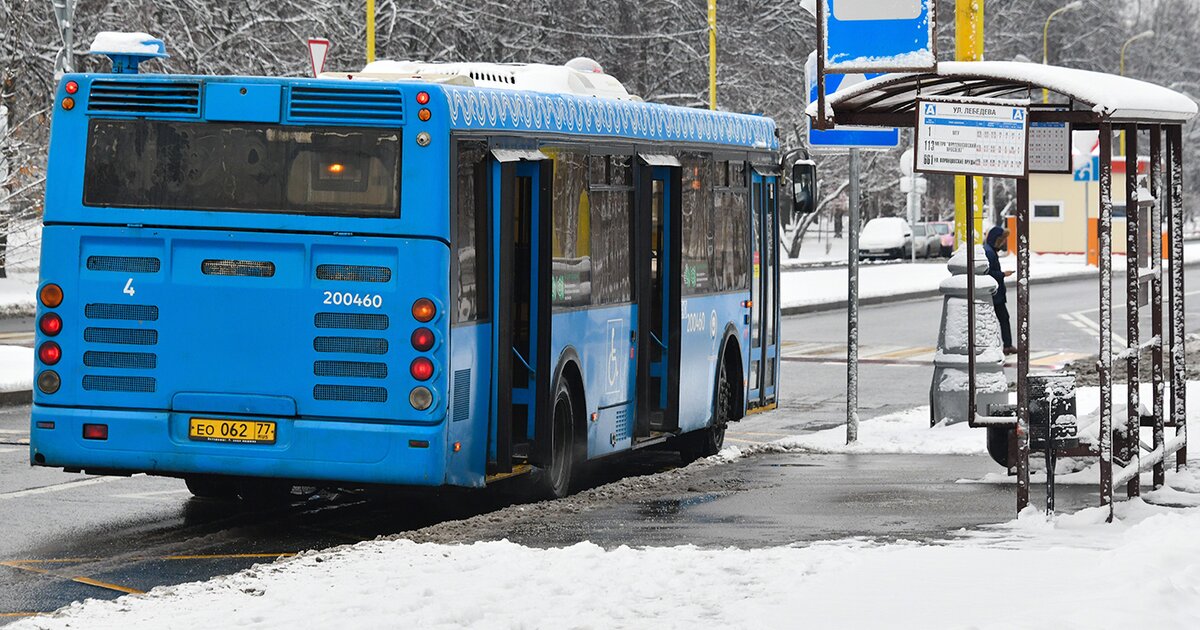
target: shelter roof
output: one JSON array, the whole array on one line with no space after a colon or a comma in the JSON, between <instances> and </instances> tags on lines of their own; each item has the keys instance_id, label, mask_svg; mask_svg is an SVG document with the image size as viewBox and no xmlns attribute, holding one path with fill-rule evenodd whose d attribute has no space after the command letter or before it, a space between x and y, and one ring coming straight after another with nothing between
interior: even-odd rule
<instances>
[{"instance_id":1,"label":"shelter roof","mask_svg":"<svg viewBox=\"0 0 1200 630\"><path fill-rule=\"evenodd\" d=\"M1122 76L1050 65L1010 61L981 61L977 62L940 62L936 72L886 74L839 91L826 99L826 116L841 124L863 124L914 125L916 99L928 97L973 97L1030 99L1043 88L1063 96L1072 102L1074 111L1086 114L1083 118L1098 122L1182 123L1197 115L1197 104L1191 97L1158 85ZM816 103L808 107L808 115L816 117Z\"/></svg>"}]
</instances>

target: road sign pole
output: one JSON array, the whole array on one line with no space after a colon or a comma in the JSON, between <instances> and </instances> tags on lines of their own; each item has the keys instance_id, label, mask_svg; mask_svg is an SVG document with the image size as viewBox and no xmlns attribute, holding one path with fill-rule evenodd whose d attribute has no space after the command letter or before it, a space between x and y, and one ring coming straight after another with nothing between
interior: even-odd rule
<instances>
[{"instance_id":1,"label":"road sign pole","mask_svg":"<svg viewBox=\"0 0 1200 630\"><path fill-rule=\"evenodd\" d=\"M717 40L716 36L717 14L717 0L708 0L708 13L707 17L709 38L709 104L710 110L717 110Z\"/></svg>"},{"instance_id":2,"label":"road sign pole","mask_svg":"<svg viewBox=\"0 0 1200 630\"><path fill-rule=\"evenodd\" d=\"M956 61L982 61L984 38L984 3L979 0L956 0ZM965 176L955 176L955 226L957 243L963 243L966 230L968 200ZM973 184L974 193L970 202L971 216L976 231L982 232L982 221L979 213L983 205L983 187L981 178L976 178Z\"/></svg>"},{"instance_id":3,"label":"road sign pole","mask_svg":"<svg viewBox=\"0 0 1200 630\"><path fill-rule=\"evenodd\" d=\"M375 0L366 0L366 57L367 63L372 63L375 59Z\"/></svg>"},{"instance_id":4,"label":"road sign pole","mask_svg":"<svg viewBox=\"0 0 1200 630\"><path fill-rule=\"evenodd\" d=\"M847 365L846 429L846 444L852 444L857 441L858 429L858 330L859 266L860 196L859 173L859 149L851 148L848 153L849 188L848 271L849 277L848 288Z\"/></svg>"}]
</instances>

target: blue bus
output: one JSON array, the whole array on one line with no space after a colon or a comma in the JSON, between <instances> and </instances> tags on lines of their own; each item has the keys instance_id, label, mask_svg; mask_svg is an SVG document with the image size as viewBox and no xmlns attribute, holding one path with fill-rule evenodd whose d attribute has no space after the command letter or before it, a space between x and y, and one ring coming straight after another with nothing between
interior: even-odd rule
<instances>
[{"instance_id":1,"label":"blue bus","mask_svg":"<svg viewBox=\"0 0 1200 630\"><path fill-rule=\"evenodd\" d=\"M56 91L50 144L39 290L31 464L93 474L143 473L184 478L193 494L210 497L260 496L302 485L476 486L530 471L545 495L567 495L589 460L658 444L676 448L689 460L719 451L727 423L775 406L778 371L778 140L770 118L643 103L596 67L486 64L371 64L362 72L309 79L146 74L114 57L114 73L64 75Z\"/></svg>"}]
</instances>

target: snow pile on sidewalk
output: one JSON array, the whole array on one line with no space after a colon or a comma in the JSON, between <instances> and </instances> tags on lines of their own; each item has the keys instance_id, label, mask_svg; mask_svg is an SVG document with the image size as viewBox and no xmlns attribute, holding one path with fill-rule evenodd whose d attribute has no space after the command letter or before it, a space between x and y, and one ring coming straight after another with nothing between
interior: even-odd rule
<instances>
[{"instance_id":1,"label":"snow pile on sidewalk","mask_svg":"<svg viewBox=\"0 0 1200 630\"><path fill-rule=\"evenodd\" d=\"M1120 523L1104 524L1105 511L1095 508L1049 521L1032 509L1013 522L932 545L845 540L804 547L701 549L693 547L604 549L588 542L564 548L534 549L504 541L459 545L419 544L408 541L374 541L298 557L203 582L157 588L147 595L72 604L53 616L29 618L10 626L15 630L82 628L96 629L295 628L737 628L1012 628L1111 627L1200 628L1200 509L1169 510L1137 501L1119 504Z\"/></svg>"},{"instance_id":2,"label":"snow pile on sidewalk","mask_svg":"<svg viewBox=\"0 0 1200 630\"><path fill-rule=\"evenodd\" d=\"M969 455L986 453L986 438L983 430L970 428L965 423L930 426L930 410L927 405L867 420L861 421L858 434L858 441L852 445L846 445L846 428L838 427L813 433L792 436L773 443L785 449L821 453L898 454L924 454Z\"/></svg>"},{"instance_id":3,"label":"snow pile on sidewalk","mask_svg":"<svg viewBox=\"0 0 1200 630\"><path fill-rule=\"evenodd\" d=\"M32 389L33 383L34 357L32 348L0 345L0 393L15 391L28 391Z\"/></svg>"}]
</instances>

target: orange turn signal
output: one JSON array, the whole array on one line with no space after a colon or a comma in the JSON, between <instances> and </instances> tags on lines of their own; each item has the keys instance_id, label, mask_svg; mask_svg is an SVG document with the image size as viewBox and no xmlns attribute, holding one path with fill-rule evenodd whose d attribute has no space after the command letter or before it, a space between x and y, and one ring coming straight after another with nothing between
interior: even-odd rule
<instances>
[{"instance_id":1,"label":"orange turn signal","mask_svg":"<svg viewBox=\"0 0 1200 630\"><path fill-rule=\"evenodd\" d=\"M65 97L62 101L61 105L64 110L72 110L75 105L75 100L70 97Z\"/></svg>"},{"instance_id":2,"label":"orange turn signal","mask_svg":"<svg viewBox=\"0 0 1200 630\"><path fill-rule=\"evenodd\" d=\"M39 298L42 304L49 308L55 308L62 304L63 298L63 293L61 287L52 283L50 283L43 286L39 293Z\"/></svg>"},{"instance_id":3,"label":"orange turn signal","mask_svg":"<svg viewBox=\"0 0 1200 630\"><path fill-rule=\"evenodd\" d=\"M429 298L420 298L413 303L412 310L412 315L418 321L423 323L430 322L436 316L437 310L436 306Z\"/></svg>"}]
</instances>

